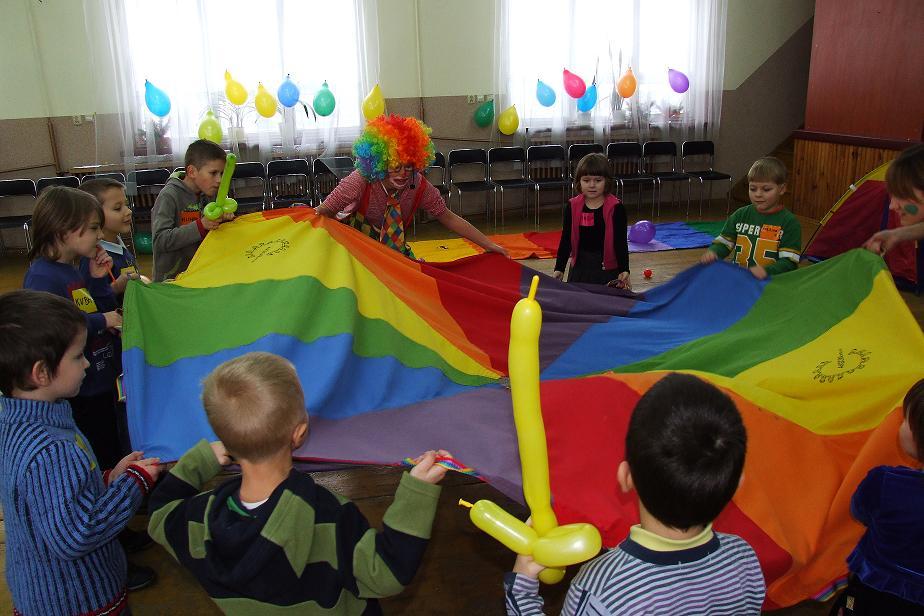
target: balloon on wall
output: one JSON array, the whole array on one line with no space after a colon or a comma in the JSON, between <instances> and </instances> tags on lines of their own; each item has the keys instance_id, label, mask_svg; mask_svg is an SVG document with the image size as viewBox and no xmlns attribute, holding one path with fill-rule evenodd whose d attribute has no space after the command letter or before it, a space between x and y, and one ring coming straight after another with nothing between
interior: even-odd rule
<instances>
[{"instance_id":1,"label":"balloon on wall","mask_svg":"<svg viewBox=\"0 0 924 616\"><path fill-rule=\"evenodd\" d=\"M363 115L367 120L371 120L381 115L385 112L385 101L379 86L377 83L364 100L362 106Z\"/></svg>"},{"instance_id":2,"label":"balloon on wall","mask_svg":"<svg viewBox=\"0 0 924 616\"><path fill-rule=\"evenodd\" d=\"M685 93L689 88L689 79L685 74L679 71L668 68L668 80L671 87L676 93Z\"/></svg>"},{"instance_id":3,"label":"balloon on wall","mask_svg":"<svg viewBox=\"0 0 924 616\"><path fill-rule=\"evenodd\" d=\"M633 72L630 66L624 75L619 80L617 84L617 91L620 96L624 98L630 98L635 92L637 88L637 80L633 73Z\"/></svg>"},{"instance_id":4,"label":"balloon on wall","mask_svg":"<svg viewBox=\"0 0 924 616\"><path fill-rule=\"evenodd\" d=\"M199 138L211 141L217 144L220 144L222 140L222 131L220 123L211 110L209 110L200 124L198 131Z\"/></svg>"},{"instance_id":5,"label":"balloon on wall","mask_svg":"<svg viewBox=\"0 0 924 616\"><path fill-rule=\"evenodd\" d=\"M649 221L645 220L641 220L631 226L628 233L628 238L630 242L641 244L648 244L654 239L656 232L655 225Z\"/></svg>"},{"instance_id":6,"label":"balloon on wall","mask_svg":"<svg viewBox=\"0 0 924 616\"><path fill-rule=\"evenodd\" d=\"M498 128L500 132L506 135L511 135L515 133L519 125L519 117L515 105L511 105L498 116Z\"/></svg>"},{"instance_id":7,"label":"balloon on wall","mask_svg":"<svg viewBox=\"0 0 924 616\"><path fill-rule=\"evenodd\" d=\"M556 102L556 94L553 89L541 80L537 80L536 96L540 104L546 107L551 107Z\"/></svg>"},{"instance_id":8,"label":"balloon on wall","mask_svg":"<svg viewBox=\"0 0 924 616\"><path fill-rule=\"evenodd\" d=\"M566 93L573 98L577 99L584 95L586 88L586 83L582 78L566 69L563 69L563 82Z\"/></svg>"},{"instance_id":9,"label":"balloon on wall","mask_svg":"<svg viewBox=\"0 0 924 616\"><path fill-rule=\"evenodd\" d=\"M225 75L226 84L225 91L227 99L234 105L242 105L247 99L247 91L241 83L233 79L229 71L226 70Z\"/></svg>"},{"instance_id":10,"label":"balloon on wall","mask_svg":"<svg viewBox=\"0 0 924 616\"><path fill-rule=\"evenodd\" d=\"M593 84L587 88L583 96L577 100L577 109L581 112L588 112L592 110L596 104L598 96L597 93L597 88L596 84Z\"/></svg>"},{"instance_id":11,"label":"balloon on wall","mask_svg":"<svg viewBox=\"0 0 924 616\"><path fill-rule=\"evenodd\" d=\"M290 75L287 75L286 79L281 83L277 91L277 97L280 103L285 107L290 108L298 103L300 96L300 91L297 85L291 80Z\"/></svg>"},{"instance_id":12,"label":"balloon on wall","mask_svg":"<svg viewBox=\"0 0 924 616\"><path fill-rule=\"evenodd\" d=\"M494 118L494 100L488 100L481 104L474 112L474 120L477 126L482 127L490 126Z\"/></svg>"},{"instance_id":13,"label":"balloon on wall","mask_svg":"<svg viewBox=\"0 0 924 616\"><path fill-rule=\"evenodd\" d=\"M169 114L171 107L171 102L168 95L162 90L147 80L145 82L145 101L146 105L153 115L160 117L164 117Z\"/></svg>"},{"instance_id":14,"label":"balloon on wall","mask_svg":"<svg viewBox=\"0 0 924 616\"><path fill-rule=\"evenodd\" d=\"M259 82L257 94L255 95L254 102L256 109L260 115L267 118L271 118L276 114L277 108L277 101L269 91L267 91L261 82Z\"/></svg>"},{"instance_id":15,"label":"balloon on wall","mask_svg":"<svg viewBox=\"0 0 924 616\"><path fill-rule=\"evenodd\" d=\"M329 116L334 110L336 103L335 97L330 90L327 82L325 80L321 87L314 97L312 106L317 114L321 116Z\"/></svg>"}]
</instances>

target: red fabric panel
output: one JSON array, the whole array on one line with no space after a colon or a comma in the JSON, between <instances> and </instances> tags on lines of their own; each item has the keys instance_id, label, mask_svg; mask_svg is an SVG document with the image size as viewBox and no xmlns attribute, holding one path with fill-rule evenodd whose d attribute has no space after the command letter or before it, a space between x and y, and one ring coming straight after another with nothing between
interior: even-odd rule
<instances>
[{"instance_id":1,"label":"red fabric panel","mask_svg":"<svg viewBox=\"0 0 924 616\"><path fill-rule=\"evenodd\" d=\"M527 239L547 250L552 253L556 257L559 244L560 243L561 231L540 232L530 232L523 234Z\"/></svg>"},{"instance_id":2,"label":"red fabric panel","mask_svg":"<svg viewBox=\"0 0 924 616\"><path fill-rule=\"evenodd\" d=\"M420 263L421 271L432 276L433 270L441 270L441 274L434 277L442 305L459 325L469 340L489 355L492 367L507 373L510 320L514 305L521 299L521 279L523 266L498 254L488 253L444 263Z\"/></svg>"}]
</instances>

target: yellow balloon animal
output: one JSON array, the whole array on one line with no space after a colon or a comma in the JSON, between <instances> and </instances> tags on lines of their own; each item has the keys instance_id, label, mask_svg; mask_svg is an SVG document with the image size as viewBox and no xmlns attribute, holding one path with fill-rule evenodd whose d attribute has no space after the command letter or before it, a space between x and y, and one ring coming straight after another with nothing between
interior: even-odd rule
<instances>
[{"instance_id":1,"label":"yellow balloon animal","mask_svg":"<svg viewBox=\"0 0 924 616\"><path fill-rule=\"evenodd\" d=\"M539 280L537 275L532 281L528 296L517 303L512 315L509 351L510 383L522 472L524 496L531 512L532 528L491 502L482 499L473 505L461 500L461 505L470 507L470 517L475 525L518 554L531 555L536 562L547 567L540 575L540 580L547 583L557 583L564 575L563 567L585 561L595 556L601 549L602 541L598 530L592 524L580 523L559 526L551 504L547 448L540 403L538 342L542 318L541 309L535 298Z\"/></svg>"},{"instance_id":2,"label":"yellow balloon animal","mask_svg":"<svg viewBox=\"0 0 924 616\"><path fill-rule=\"evenodd\" d=\"M229 71L226 70L225 75L226 86L225 91L228 101L235 105L242 105L247 99L247 91L241 83L233 79Z\"/></svg>"},{"instance_id":3,"label":"yellow balloon animal","mask_svg":"<svg viewBox=\"0 0 924 616\"><path fill-rule=\"evenodd\" d=\"M362 104L362 111L364 116L367 120L371 120L381 115L385 112L385 101L379 86L377 83L364 100Z\"/></svg>"}]
</instances>

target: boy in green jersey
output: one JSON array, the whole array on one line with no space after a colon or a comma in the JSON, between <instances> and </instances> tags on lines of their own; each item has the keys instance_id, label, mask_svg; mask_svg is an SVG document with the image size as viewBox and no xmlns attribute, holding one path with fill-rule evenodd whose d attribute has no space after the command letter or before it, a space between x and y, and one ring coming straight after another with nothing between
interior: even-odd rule
<instances>
[{"instance_id":1,"label":"boy in green jersey","mask_svg":"<svg viewBox=\"0 0 924 616\"><path fill-rule=\"evenodd\" d=\"M766 157L757 160L749 170L748 176L750 204L735 211L727 220L721 232L702 256L701 263L708 264L731 255L733 262L748 269L758 279L763 280L769 275L781 274L797 268L801 254L801 226L795 216L782 205L782 196L786 191L787 169L778 158Z\"/></svg>"}]
</instances>

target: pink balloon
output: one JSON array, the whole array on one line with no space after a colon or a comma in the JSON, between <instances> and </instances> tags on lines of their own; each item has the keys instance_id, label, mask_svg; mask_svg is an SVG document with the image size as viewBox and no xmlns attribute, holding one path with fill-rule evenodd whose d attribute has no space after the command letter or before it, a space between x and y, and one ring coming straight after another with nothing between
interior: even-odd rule
<instances>
[{"instance_id":1,"label":"pink balloon","mask_svg":"<svg viewBox=\"0 0 924 616\"><path fill-rule=\"evenodd\" d=\"M586 90L586 84L582 78L564 68L563 75L563 82L566 93L573 98L577 99L583 96Z\"/></svg>"},{"instance_id":2,"label":"pink balloon","mask_svg":"<svg viewBox=\"0 0 924 616\"><path fill-rule=\"evenodd\" d=\"M668 69L668 78L671 88L678 93L685 93L689 88L689 78L683 73L673 69Z\"/></svg>"}]
</instances>

